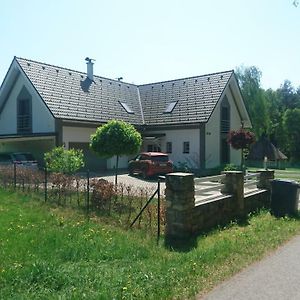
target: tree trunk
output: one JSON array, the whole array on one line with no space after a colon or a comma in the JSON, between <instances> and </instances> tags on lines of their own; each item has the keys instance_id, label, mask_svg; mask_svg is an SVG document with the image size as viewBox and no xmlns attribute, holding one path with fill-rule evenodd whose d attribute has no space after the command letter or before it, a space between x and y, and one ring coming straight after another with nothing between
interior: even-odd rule
<instances>
[{"instance_id":1,"label":"tree trunk","mask_svg":"<svg viewBox=\"0 0 300 300\"><path fill-rule=\"evenodd\" d=\"M118 170L119 156L119 155L116 156L116 160L115 175L115 187L117 187L117 185L118 181L117 183Z\"/></svg>"},{"instance_id":2,"label":"tree trunk","mask_svg":"<svg viewBox=\"0 0 300 300\"><path fill-rule=\"evenodd\" d=\"M243 173L244 175L245 173L245 167L244 163L245 165L244 156L244 148L242 148L241 151L241 170Z\"/></svg>"}]
</instances>

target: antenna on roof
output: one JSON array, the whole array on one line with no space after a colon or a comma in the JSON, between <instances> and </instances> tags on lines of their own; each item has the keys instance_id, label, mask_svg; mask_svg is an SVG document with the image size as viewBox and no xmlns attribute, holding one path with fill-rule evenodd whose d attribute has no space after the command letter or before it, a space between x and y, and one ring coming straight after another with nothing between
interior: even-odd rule
<instances>
[{"instance_id":1,"label":"antenna on roof","mask_svg":"<svg viewBox=\"0 0 300 300\"><path fill-rule=\"evenodd\" d=\"M119 77L115 78L115 79L119 81L123 80L123 77Z\"/></svg>"}]
</instances>

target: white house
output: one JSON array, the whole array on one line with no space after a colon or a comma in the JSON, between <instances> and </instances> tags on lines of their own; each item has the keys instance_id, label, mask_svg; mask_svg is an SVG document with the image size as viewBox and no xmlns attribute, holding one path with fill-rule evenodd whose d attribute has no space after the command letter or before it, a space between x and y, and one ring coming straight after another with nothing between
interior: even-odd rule
<instances>
[{"instance_id":1,"label":"white house","mask_svg":"<svg viewBox=\"0 0 300 300\"><path fill-rule=\"evenodd\" d=\"M67 148L82 148L85 154L87 167L96 170L114 167L115 159L101 159L89 150L90 135L95 132L96 128L111 119L119 119L133 124L141 133L143 137L142 151L154 151L159 150L169 153L170 157L175 163L184 162L194 168L211 168L229 162L236 164L240 163L240 152L230 148L226 142L227 134L231 129L238 129L242 124L246 127L252 126L233 70L193 77L143 85L136 85L93 75L93 62L87 58L87 74L72 70L26 59L14 57L0 89L0 152L17 151L30 151L42 162L43 153L58 145L63 145ZM121 167L127 167L128 157L124 157L120 163Z\"/></svg>"}]
</instances>

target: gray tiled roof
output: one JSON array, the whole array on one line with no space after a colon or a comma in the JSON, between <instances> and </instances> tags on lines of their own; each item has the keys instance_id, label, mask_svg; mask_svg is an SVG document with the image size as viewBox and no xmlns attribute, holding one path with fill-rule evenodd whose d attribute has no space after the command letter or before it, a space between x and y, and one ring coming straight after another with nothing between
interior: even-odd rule
<instances>
[{"instance_id":1,"label":"gray tiled roof","mask_svg":"<svg viewBox=\"0 0 300 300\"><path fill-rule=\"evenodd\" d=\"M137 86L97 76L94 76L94 82L88 79L84 73L42 63L20 58L16 58L25 73L47 105L55 118L69 119L81 121L85 121L106 122L111 119L120 119L131 123L137 125L142 123L141 110ZM133 110L134 114L128 114L124 108L120 105L119 101L125 102Z\"/></svg>"},{"instance_id":2,"label":"gray tiled roof","mask_svg":"<svg viewBox=\"0 0 300 300\"><path fill-rule=\"evenodd\" d=\"M225 72L217 73L206 75L182 79L143 85L139 86L140 94L144 113L145 123L150 125L159 124L173 124L181 122L184 123L207 122L233 72L234 71L227 71ZM178 101L172 113L164 113L169 103Z\"/></svg>"},{"instance_id":3,"label":"gray tiled roof","mask_svg":"<svg viewBox=\"0 0 300 300\"><path fill-rule=\"evenodd\" d=\"M52 113L57 118L84 121L106 122L111 119L120 119L136 125L159 125L207 122L234 71L229 71L194 77L150 84L140 85L129 84L97 76L94 76L94 82L89 81L84 73L38 62L21 58L15 58ZM177 100L177 104L171 113L163 113L168 105L168 104ZM128 114L118 101L125 102L135 114Z\"/></svg>"}]
</instances>

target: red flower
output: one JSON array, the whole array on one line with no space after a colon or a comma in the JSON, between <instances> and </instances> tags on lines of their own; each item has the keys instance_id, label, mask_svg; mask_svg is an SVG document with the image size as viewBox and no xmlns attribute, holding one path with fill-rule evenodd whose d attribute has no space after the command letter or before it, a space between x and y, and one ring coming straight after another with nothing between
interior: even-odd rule
<instances>
[{"instance_id":1,"label":"red flower","mask_svg":"<svg viewBox=\"0 0 300 300\"><path fill-rule=\"evenodd\" d=\"M233 148L238 150L247 148L252 144L255 142L255 134L242 128L238 129L240 130L235 131L233 130L229 132L228 136L227 141Z\"/></svg>"}]
</instances>

